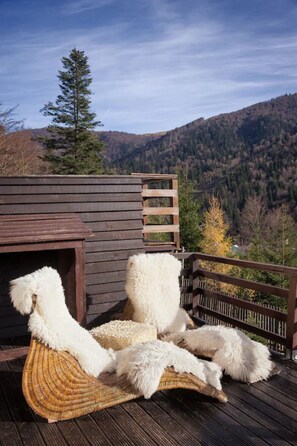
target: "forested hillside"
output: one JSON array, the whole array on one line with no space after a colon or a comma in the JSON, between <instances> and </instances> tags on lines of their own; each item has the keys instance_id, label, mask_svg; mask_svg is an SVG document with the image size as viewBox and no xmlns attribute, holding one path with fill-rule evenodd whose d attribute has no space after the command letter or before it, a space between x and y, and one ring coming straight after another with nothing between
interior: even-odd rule
<instances>
[{"instance_id":1,"label":"forested hillside","mask_svg":"<svg viewBox=\"0 0 297 446\"><path fill-rule=\"evenodd\" d=\"M164 133L140 135L110 131L103 131L96 133L106 146L102 155L107 173L153 172L158 173L175 173L180 171L193 181L196 193L199 197L203 209L212 194L218 195L233 227L237 228L240 214L248 197L255 195L262 196L266 199L269 208L275 208L282 204L288 205L290 211L297 222L297 94L283 96L251 106L236 112L221 115L207 119L200 118L186 125ZM30 130L34 138L45 135L46 129Z\"/></svg>"},{"instance_id":2,"label":"forested hillside","mask_svg":"<svg viewBox=\"0 0 297 446\"><path fill-rule=\"evenodd\" d=\"M207 119L202 118L184 126L168 132L160 136L150 135L147 142L143 139L137 145L137 134L128 149L122 146L122 150L116 150L114 143L112 150L106 137L107 154L110 166L119 173L142 172L172 173L180 170L188 172L188 177L194 181L197 192L203 202L211 194L219 194L230 220L237 222L240 211L243 207L248 196L255 194L267 197L269 207L274 207L282 203L287 203L297 220L297 94L282 96L272 100L254 105L236 112L221 115Z\"/></svg>"}]
</instances>

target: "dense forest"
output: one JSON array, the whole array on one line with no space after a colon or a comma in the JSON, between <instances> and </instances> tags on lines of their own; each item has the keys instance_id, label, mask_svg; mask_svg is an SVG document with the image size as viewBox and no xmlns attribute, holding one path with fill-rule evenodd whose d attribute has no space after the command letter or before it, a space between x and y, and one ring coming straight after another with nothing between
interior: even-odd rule
<instances>
[{"instance_id":1,"label":"dense forest","mask_svg":"<svg viewBox=\"0 0 297 446\"><path fill-rule=\"evenodd\" d=\"M107 166L114 172L122 173L141 172L171 173L180 171L187 172L188 178L194 182L196 192L203 204L211 194L219 195L229 218L237 226L239 215L250 195L266 196L269 208L274 208L284 203L288 204L293 215L297 220L297 94L283 96L245 108L239 111L221 115L207 119L202 118L184 126L159 135L131 135L114 132L99 132L105 142Z\"/></svg>"},{"instance_id":2,"label":"dense forest","mask_svg":"<svg viewBox=\"0 0 297 446\"><path fill-rule=\"evenodd\" d=\"M105 149L101 155L103 159L106 173L128 174L132 172L175 173L181 172L194 185L194 193L199 199L201 210L205 210L210 196L219 196L224 210L228 217L232 233L238 233L240 215L249 197L255 196L264 197L270 210L284 204L297 222L297 94L283 96L245 108L239 111L220 115L207 119L200 118L184 126L163 133L139 135L113 131L94 132L105 145ZM41 145L36 142L47 133L46 129L34 129L24 131L20 130L14 135L3 135L4 140L11 145L12 149L8 151L7 145L0 144L0 151L4 152L0 158L6 162L0 168L0 174L41 173L49 170L44 163L40 166L40 155ZM28 149L29 134L33 135L34 151L29 154ZM20 157L15 157L15 151L19 153ZM33 154L36 162L31 160ZM18 145L14 139L18 137ZM26 162L29 155L30 163Z\"/></svg>"}]
</instances>

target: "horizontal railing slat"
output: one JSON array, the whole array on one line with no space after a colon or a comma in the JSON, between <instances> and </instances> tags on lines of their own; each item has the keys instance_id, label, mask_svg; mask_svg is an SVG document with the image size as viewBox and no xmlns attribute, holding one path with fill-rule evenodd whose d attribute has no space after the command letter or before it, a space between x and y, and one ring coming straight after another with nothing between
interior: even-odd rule
<instances>
[{"instance_id":1,"label":"horizontal railing slat","mask_svg":"<svg viewBox=\"0 0 297 446\"><path fill-rule=\"evenodd\" d=\"M199 305L199 311L214 317L222 321L237 327L265 338L284 345L286 344L286 338L282 336L268 331L252 325L231 317L222 314L218 312L201 305Z\"/></svg>"},{"instance_id":2,"label":"horizontal railing slat","mask_svg":"<svg viewBox=\"0 0 297 446\"><path fill-rule=\"evenodd\" d=\"M290 275L297 276L297 268L290 267L279 265L263 263L251 261L215 256L207 254L197 253L185 253L188 255L193 255L193 258L218 263L231 265L238 266L244 268L248 268L255 269L263 271L268 271L281 273L286 275Z\"/></svg>"},{"instance_id":3,"label":"horizontal railing slat","mask_svg":"<svg viewBox=\"0 0 297 446\"><path fill-rule=\"evenodd\" d=\"M160 233L175 232L179 231L179 225L148 225L143 227L143 232L144 234L153 233Z\"/></svg>"},{"instance_id":4,"label":"horizontal railing slat","mask_svg":"<svg viewBox=\"0 0 297 446\"><path fill-rule=\"evenodd\" d=\"M176 197L177 195L177 190L171 189L143 189L142 194L143 198L162 197Z\"/></svg>"},{"instance_id":5,"label":"horizontal railing slat","mask_svg":"<svg viewBox=\"0 0 297 446\"><path fill-rule=\"evenodd\" d=\"M197 268L193 274L193 280L199 277L203 277L240 287L254 290L260 292L275 295L283 298L288 300L288 289L278 287L270 285L252 281L245 279L229 276L225 274L217 273L200 268Z\"/></svg>"},{"instance_id":6,"label":"horizontal railing slat","mask_svg":"<svg viewBox=\"0 0 297 446\"><path fill-rule=\"evenodd\" d=\"M179 215L179 211L178 207L159 207L155 206L157 207L144 207L143 210L143 214L144 216L149 215Z\"/></svg>"},{"instance_id":7,"label":"horizontal railing slat","mask_svg":"<svg viewBox=\"0 0 297 446\"><path fill-rule=\"evenodd\" d=\"M221 293L206 289L200 288L196 288L193 292L193 297L198 295L202 295L206 297L214 298L220 301L234 305L238 307L242 308L277 319L277 320L286 322L287 318L287 314L283 312L273 309L264 306L231 296L226 295Z\"/></svg>"}]
</instances>

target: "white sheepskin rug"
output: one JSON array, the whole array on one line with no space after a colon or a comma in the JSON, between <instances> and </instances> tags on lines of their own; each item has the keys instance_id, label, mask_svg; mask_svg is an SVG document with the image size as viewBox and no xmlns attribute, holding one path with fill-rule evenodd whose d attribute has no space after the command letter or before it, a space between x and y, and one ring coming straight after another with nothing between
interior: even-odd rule
<instances>
[{"instance_id":1,"label":"white sheepskin rug","mask_svg":"<svg viewBox=\"0 0 297 446\"><path fill-rule=\"evenodd\" d=\"M184 331L189 320L186 312L180 308L180 300L179 277L181 269L181 263L171 255L166 253L156 254L138 254L129 258L127 266L126 285L125 289L134 309L133 321L147 323L156 327L158 334L172 333Z\"/></svg>"},{"instance_id":2,"label":"white sheepskin rug","mask_svg":"<svg viewBox=\"0 0 297 446\"><path fill-rule=\"evenodd\" d=\"M117 352L117 376L126 375L129 381L143 394L145 398L149 398L157 389L163 372L166 367L173 367L176 372L181 373L185 372L190 373L197 377L205 383L211 385L220 391L222 389L220 381L222 373L221 367L214 363L198 359L186 350L180 348L171 343L168 343L157 340L153 340L142 344L136 344L125 349Z\"/></svg>"},{"instance_id":3,"label":"white sheepskin rug","mask_svg":"<svg viewBox=\"0 0 297 446\"><path fill-rule=\"evenodd\" d=\"M31 314L29 318L29 329L33 336L53 349L60 351L65 350L75 357L85 372L89 375L96 377L102 372L107 371L113 371L115 364L115 357L114 352L103 349L96 341L89 332L79 325L72 317L69 312L65 302L65 297L60 276L57 271L49 267L45 267L32 273L14 280L10 282L11 287L10 292L13 305L21 314Z\"/></svg>"},{"instance_id":4,"label":"white sheepskin rug","mask_svg":"<svg viewBox=\"0 0 297 446\"><path fill-rule=\"evenodd\" d=\"M193 353L198 355L205 351L209 351L213 352L212 360L221 367L224 372L232 377L233 379L251 383L266 379L274 373L275 364L270 359L270 354L268 348L261 343L253 341L241 331L223 326L210 326L206 325L200 328L180 333L173 334L162 338L165 341L171 341L178 345L181 345Z\"/></svg>"}]
</instances>

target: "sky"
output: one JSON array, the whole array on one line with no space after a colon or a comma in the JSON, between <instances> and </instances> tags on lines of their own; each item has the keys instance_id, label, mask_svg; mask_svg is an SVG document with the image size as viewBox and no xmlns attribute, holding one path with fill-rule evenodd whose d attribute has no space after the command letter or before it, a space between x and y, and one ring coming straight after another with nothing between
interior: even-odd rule
<instances>
[{"instance_id":1,"label":"sky","mask_svg":"<svg viewBox=\"0 0 297 446\"><path fill-rule=\"evenodd\" d=\"M68 55L73 48L84 51L88 59L93 81L91 87L93 92L91 108L103 124L102 130L111 130L142 134L169 130L181 126L201 117L205 118L232 111L285 94L297 92L297 0L0 0L0 102L5 109L18 105L15 117L23 120L26 128L47 127L51 118L43 116L40 110L49 100L54 102L60 92L57 74L62 68L61 58Z\"/></svg>"}]
</instances>

